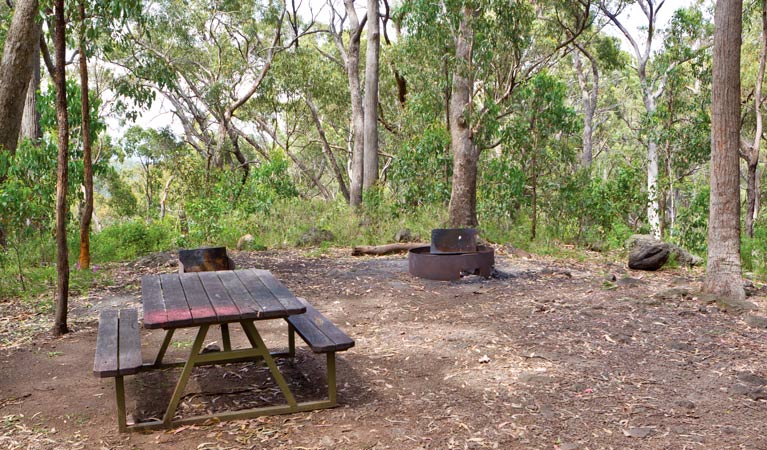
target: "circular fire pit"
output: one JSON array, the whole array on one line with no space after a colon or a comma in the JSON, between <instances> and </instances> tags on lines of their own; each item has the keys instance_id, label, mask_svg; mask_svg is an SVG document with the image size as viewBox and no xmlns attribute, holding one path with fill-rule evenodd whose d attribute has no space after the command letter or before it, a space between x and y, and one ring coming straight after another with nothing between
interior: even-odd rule
<instances>
[{"instance_id":1,"label":"circular fire pit","mask_svg":"<svg viewBox=\"0 0 767 450\"><path fill-rule=\"evenodd\" d=\"M408 256L410 274L419 277L433 280L448 281L460 279L463 274L475 274L489 279L494 263L494 251L491 247L483 246L476 246L476 252L467 253L441 254L431 253L429 246L415 248L410 250Z\"/></svg>"}]
</instances>

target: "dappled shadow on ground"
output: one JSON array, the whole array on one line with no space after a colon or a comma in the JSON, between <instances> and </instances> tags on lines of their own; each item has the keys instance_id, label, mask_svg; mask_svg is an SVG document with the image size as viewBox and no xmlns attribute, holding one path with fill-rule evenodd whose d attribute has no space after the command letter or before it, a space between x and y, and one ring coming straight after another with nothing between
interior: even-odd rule
<instances>
[{"instance_id":1,"label":"dappled shadow on ground","mask_svg":"<svg viewBox=\"0 0 767 450\"><path fill-rule=\"evenodd\" d=\"M121 296L137 300L137 280L142 272L173 271L171 266L115 268L126 279L126 291L95 292L79 302L92 304L78 309L77 332L58 341L38 336L22 347L3 350L0 368L0 404L5 420L0 438L3 448L13 439L32 448L234 448L503 448L581 449L592 448L767 448L767 372L765 332L699 301L693 293L699 274L679 269L650 273L630 272L610 263L511 258L498 249L498 266L504 276L488 280L470 276L456 282L436 282L410 277L404 257L353 258L337 251L318 257L295 251L232 253L237 266L269 269L295 293L306 298L357 341L355 347L338 355L339 409L181 428L167 432L121 435L116 432L112 380L98 380L90 374L95 338L94 304ZM195 369L179 411L186 415L241 408L282 401L280 392L261 364L246 363ZM164 411L180 368L128 378L129 409L139 418L152 418ZM325 359L302 347L294 361L280 360L281 369L302 400L325 396ZM162 333L142 331L145 361L158 348ZM285 347L283 328L264 331L269 346ZM183 357L193 336L182 333L170 356ZM632 277L619 283L605 282L605 274Z\"/></svg>"}]
</instances>

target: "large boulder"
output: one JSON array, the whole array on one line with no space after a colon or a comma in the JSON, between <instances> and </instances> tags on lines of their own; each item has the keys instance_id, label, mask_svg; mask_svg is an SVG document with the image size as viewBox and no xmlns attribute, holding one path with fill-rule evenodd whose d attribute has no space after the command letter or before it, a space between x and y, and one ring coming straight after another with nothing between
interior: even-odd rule
<instances>
[{"instance_id":1,"label":"large boulder","mask_svg":"<svg viewBox=\"0 0 767 450\"><path fill-rule=\"evenodd\" d=\"M298 247L317 246L321 245L324 242L331 242L335 240L334 234L330 230L314 227L313 227L302 235L298 240L296 244Z\"/></svg>"},{"instance_id":2,"label":"large boulder","mask_svg":"<svg viewBox=\"0 0 767 450\"><path fill-rule=\"evenodd\" d=\"M653 271L660 269L667 261L671 250L669 244L663 242L649 235L632 235L626 243L630 251L628 265L630 269Z\"/></svg>"}]
</instances>

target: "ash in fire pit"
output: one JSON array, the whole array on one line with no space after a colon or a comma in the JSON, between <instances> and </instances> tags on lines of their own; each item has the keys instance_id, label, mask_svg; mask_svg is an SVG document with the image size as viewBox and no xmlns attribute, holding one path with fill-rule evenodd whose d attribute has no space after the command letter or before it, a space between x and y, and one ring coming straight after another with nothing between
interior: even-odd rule
<instances>
[{"instance_id":1,"label":"ash in fire pit","mask_svg":"<svg viewBox=\"0 0 767 450\"><path fill-rule=\"evenodd\" d=\"M457 280L464 274L474 274L489 278L494 264L494 252L492 248L476 244L477 231L473 229L434 229L432 232L431 247L418 247L409 251L409 272L415 276L428 279L446 281Z\"/></svg>"}]
</instances>

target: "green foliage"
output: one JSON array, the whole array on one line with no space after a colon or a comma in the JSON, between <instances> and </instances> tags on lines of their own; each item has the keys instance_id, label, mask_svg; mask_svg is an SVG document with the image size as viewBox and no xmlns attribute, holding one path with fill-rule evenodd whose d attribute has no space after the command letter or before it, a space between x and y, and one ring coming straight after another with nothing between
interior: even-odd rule
<instances>
[{"instance_id":1,"label":"green foliage","mask_svg":"<svg viewBox=\"0 0 767 450\"><path fill-rule=\"evenodd\" d=\"M682 192L682 196L685 200L685 204L678 208L678 215L676 219L676 224L671 233L671 239L682 247L697 255L705 255L707 250L707 235L709 212L709 196L710 190L708 184L704 184L700 186L686 186Z\"/></svg>"},{"instance_id":2,"label":"green foliage","mask_svg":"<svg viewBox=\"0 0 767 450\"><path fill-rule=\"evenodd\" d=\"M438 124L434 124L412 140L404 144L397 157L392 163L390 173L392 190L401 208L410 209L430 204L446 204L450 197L450 182L452 175L452 156L450 152L450 137L444 127Z\"/></svg>"},{"instance_id":3,"label":"green foliage","mask_svg":"<svg viewBox=\"0 0 767 450\"><path fill-rule=\"evenodd\" d=\"M118 261L129 260L150 253L174 248L177 235L174 225L170 222L157 222L148 224L141 220L136 219L108 227L101 232L94 235L92 239L91 249L93 261Z\"/></svg>"}]
</instances>

